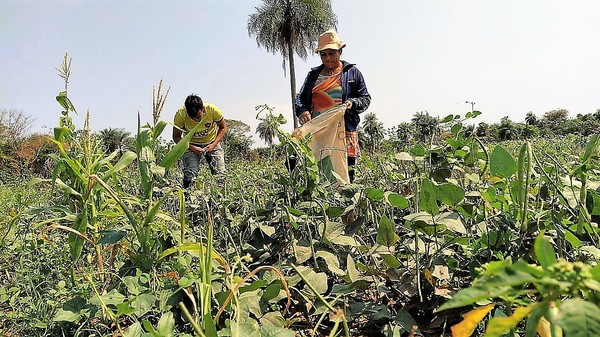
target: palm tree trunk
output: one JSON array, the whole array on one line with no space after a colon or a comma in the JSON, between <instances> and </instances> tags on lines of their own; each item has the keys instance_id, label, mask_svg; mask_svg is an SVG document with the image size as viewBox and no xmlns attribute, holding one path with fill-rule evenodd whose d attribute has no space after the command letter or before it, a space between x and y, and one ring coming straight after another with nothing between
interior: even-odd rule
<instances>
[{"instance_id":1,"label":"palm tree trunk","mask_svg":"<svg viewBox=\"0 0 600 337\"><path fill-rule=\"evenodd\" d=\"M290 80L292 111L294 129L298 128L298 120L295 113L294 104L296 93L295 67L294 66L294 53L292 47L291 40L288 44L288 56L289 62Z\"/></svg>"}]
</instances>

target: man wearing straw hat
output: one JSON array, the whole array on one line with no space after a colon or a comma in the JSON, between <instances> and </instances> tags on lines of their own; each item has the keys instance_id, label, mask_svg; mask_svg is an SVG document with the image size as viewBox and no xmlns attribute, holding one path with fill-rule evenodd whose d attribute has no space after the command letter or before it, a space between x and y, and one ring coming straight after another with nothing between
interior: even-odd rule
<instances>
[{"instance_id":1,"label":"man wearing straw hat","mask_svg":"<svg viewBox=\"0 0 600 337\"><path fill-rule=\"evenodd\" d=\"M371 99L361 72L352 64L341 60L341 55L345 45L340 39L335 30L328 30L319 36L316 52L320 56L322 64L310 70L295 101L295 112L302 124L306 123L323 111L329 110L343 104L346 108L344 116L349 179L351 183L354 178L354 166L359 155L358 134L358 126L360 122L359 114L363 112L369 107Z\"/></svg>"}]
</instances>

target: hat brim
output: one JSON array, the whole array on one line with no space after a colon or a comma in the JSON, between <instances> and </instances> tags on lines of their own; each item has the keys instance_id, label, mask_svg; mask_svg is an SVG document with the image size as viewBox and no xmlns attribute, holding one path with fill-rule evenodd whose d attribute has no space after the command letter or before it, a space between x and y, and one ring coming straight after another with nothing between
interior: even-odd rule
<instances>
[{"instance_id":1,"label":"hat brim","mask_svg":"<svg viewBox=\"0 0 600 337\"><path fill-rule=\"evenodd\" d=\"M338 50L343 48L347 45L344 43L340 46L339 47L337 43L331 43L333 44L328 44L322 47L317 48L315 49L315 53L319 53L321 51L328 49Z\"/></svg>"}]
</instances>

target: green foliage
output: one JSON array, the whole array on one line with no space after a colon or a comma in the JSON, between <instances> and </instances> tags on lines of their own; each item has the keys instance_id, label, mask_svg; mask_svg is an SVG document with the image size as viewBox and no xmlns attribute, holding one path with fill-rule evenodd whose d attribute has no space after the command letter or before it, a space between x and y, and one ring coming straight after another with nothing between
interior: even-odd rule
<instances>
[{"instance_id":1,"label":"green foliage","mask_svg":"<svg viewBox=\"0 0 600 337\"><path fill-rule=\"evenodd\" d=\"M519 319L508 320L497 316L491 318L485 336L499 336L515 329L521 319L526 319L528 327L534 327L528 335L532 336L542 316L552 325L552 336L562 335L558 330L563 330L569 335L592 336L600 331L600 320L595 313L599 313L600 298L596 295L600 287L600 274L591 266L581 262L568 262L564 260L557 260L551 244L542 233L535 240L534 251L540 265L529 264L521 259L514 263L510 260L488 263L480 270L480 274L471 287L460 291L439 308L440 311L474 304L483 300L500 301ZM522 317L516 315L519 310L525 313Z\"/></svg>"},{"instance_id":2,"label":"green foliage","mask_svg":"<svg viewBox=\"0 0 600 337\"><path fill-rule=\"evenodd\" d=\"M434 133L419 143L413 134L403 146L390 145L372 153L365 152L357 164L356 182L342 187L330 183L326 161L318 162L306 144L275 127L271 130L280 143L261 162L232 158L225 175L216 180L204 165L194 188L184 191L177 187L182 173L177 161L187 146L186 141L166 148L160 139L168 124L158 118L164 97L156 95L152 123L139 125L132 151L107 153L89 131L89 115L82 130L68 123L74 109L66 93L59 95L63 113L53 139L57 151L49 156L55 163L51 179L33 179L30 186L0 189L0 207L9 211L0 215L0 315L0 333L33 336L53 335L202 336L243 334L248 336L337 335L419 335L418 328L440 335L444 331L431 321L457 322L464 306L476 306L477 319L466 314L462 331L493 336L514 333L531 336L548 321L554 333L597 335L600 271L594 262L600 257L597 222L600 209L598 166L598 137L576 135L533 142L508 141L488 144L470 122L479 111L435 119ZM270 112L276 127L283 120ZM288 158L295 159L295 167L284 165Z\"/></svg>"}]
</instances>

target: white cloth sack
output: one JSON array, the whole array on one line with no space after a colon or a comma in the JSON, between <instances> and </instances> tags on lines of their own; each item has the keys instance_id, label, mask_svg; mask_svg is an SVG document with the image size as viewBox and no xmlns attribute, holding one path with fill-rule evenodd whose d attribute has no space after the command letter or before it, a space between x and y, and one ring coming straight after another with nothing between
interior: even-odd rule
<instances>
[{"instance_id":1,"label":"white cloth sack","mask_svg":"<svg viewBox=\"0 0 600 337\"><path fill-rule=\"evenodd\" d=\"M320 170L331 183L337 181L343 184L349 183L346 142L345 135L345 125L344 118L345 106L341 105L332 109L325 111L297 129L293 132L292 136L298 139L303 139L306 135L311 134L311 140L309 145L313 153L319 164Z\"/></svg>"}]
</instances>

